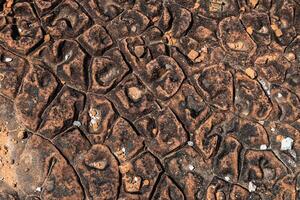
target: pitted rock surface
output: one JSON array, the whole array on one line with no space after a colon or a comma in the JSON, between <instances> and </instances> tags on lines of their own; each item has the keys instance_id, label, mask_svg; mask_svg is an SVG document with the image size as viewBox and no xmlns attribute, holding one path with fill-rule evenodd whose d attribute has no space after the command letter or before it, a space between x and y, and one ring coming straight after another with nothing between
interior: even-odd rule
<instances>
[{"instance_id":1,"label":"pitted rock surface","mask_svg":"<svg viewBox=\"0 0 300 200\"><path fill-rule=\"evenodd\" d=\"M300 200L300 0L86 0L2 0L0 4L0 200L13 200L195 200Z\"/></svg>"}]
</instances>

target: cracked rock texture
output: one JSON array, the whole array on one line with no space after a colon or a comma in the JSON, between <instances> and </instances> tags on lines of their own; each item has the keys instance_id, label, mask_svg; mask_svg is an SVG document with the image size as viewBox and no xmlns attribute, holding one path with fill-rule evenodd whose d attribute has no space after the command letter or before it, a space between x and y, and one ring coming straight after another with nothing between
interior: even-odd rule
<instances>
[{"instance_id":1,"label":"cracked rock texture","mask_svg":"<svg viewBox=\"0 0 300 200\"><path fill-rule=\"evenodd\" d=\"M106 0L2 0L0 4L0 200L186 200L300 200L300 0Z\"/></svg>"}]
</instances>

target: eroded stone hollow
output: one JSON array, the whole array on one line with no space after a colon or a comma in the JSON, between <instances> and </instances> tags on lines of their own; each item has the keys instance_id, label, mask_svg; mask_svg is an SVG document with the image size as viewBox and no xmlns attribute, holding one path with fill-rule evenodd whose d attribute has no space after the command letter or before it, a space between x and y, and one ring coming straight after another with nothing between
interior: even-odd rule
<instances>
[{"instance_id":1,"label":"eroded stone hollow","mask_svg":"<svg viewBox=\"0 0 300 200\"><path fill-rule=\"evenodd\" d=\"M182 200L300 200L300 0L93 0L2 0L0 4L0 200Z\"/></svg>"}]
</instances>

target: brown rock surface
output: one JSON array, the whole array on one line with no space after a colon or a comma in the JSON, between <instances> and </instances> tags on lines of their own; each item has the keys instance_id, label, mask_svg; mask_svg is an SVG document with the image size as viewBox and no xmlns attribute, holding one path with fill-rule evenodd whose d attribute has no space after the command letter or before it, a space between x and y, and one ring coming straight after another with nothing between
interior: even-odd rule
<instances>
[{"instance_id":1,"label":"brown rock surface","mask_svg":"<svg viewBox=\"0 0 300 200\"><path fill-rule=\"evenodd\" d=\"M300 0L61 0L1 0L0 5L0 200L186 200L300 200Z\"/></svg>"}]
</instances>

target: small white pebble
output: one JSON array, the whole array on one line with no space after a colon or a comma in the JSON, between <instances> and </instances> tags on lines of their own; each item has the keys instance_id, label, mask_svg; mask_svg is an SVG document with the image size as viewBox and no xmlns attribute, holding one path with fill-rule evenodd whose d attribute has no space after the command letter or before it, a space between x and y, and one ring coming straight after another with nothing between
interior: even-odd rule
<instances>
[{"instance_id":1,"label":"small white pebble","mask_svg":"<svg viewBox=\"0 0 300 200\"><path fill-rule=\"evenodd\" d=\"M291 150L292 148L293 143L293 139L289 137L287 137L281 141L281 150Z\"/></svg>"},{"instance_id":2,"label":"small white pebble","mask_svg":"<svg viewBox=\"0 0 300 200\"><path fill-rule=\"evenodd\" d=\"M136 26L132 26L131 30L132 32L136 32L137 28Z\"/></svg>"},{"instance_id":3,"label":"small white pebble","mask_svg":"<svg viewBox=\"0 0 300 200\"><path fill-rule=\"evenodd\" d=\"M11 62L12 60L13 59L9 57L5 57L4 60L4 62Z\"/></svg>"},{"instance_id":4,"label":"small white pebble","mask_svg":"<svg viewBox=\"0 0 300 200\"><path fill-rule=\"evenodd\" d=\"M124 154L126 151L126 150L123 146L121 149Z\"/></svg>"},{"instance_id":5,"label":"small white pebble","mask_svg":"<svg viewBox=\"0 0 300 200\"><path fill-rule=\"evenodd\" d=\"M266 150L267 149L267 145L264 144L260 146L260 150Z\"/></svg>"},{"instance_id":6,"label":"small white pebble","mask_svg":"<svg viewBox=\"0 0 300 200\"><path fill-rule=\"evenodd\" d=\"M226 176L225 175L225 180L228 181L230 181L230 177Z\"/></svg>"},{"instance_id":7,"label":"small white pebble","mask_svg":"<svg viewBox=\"0 0 300 200\"><path fill-rule=\"evenodd\" d=\"M79 127L81 126L81 122L79 121L75 121L74 120L73 125Z\"/></svg>"},{"instance_id":8,"label":"small white pebble","mask_svg":"<svg viewBox=\"0 0 300 200\"><path fill-rule=\"evenodd\" d=\"M42 190L42 188L41 187L37 187L36 190L37 192L41 192Z\"/></svg>"},{"instance_id":9,"label":"small white pebble","mask_svg":"<svg viewBox=\"0 0 300 200\"><path fill-rule=\"evenodd\" d=\"M248 190L251 192L254 192L256 189L257 188L255 184L253 183L251 182L253 181L250 181L248 186Z\"/></svg>"},{"instance_id":10,"label":"small white pebble","mask_svg":"<svg viewBox=\"0 0 300 200\"><path fill-rule=\"evenodd\" d=\"M280 94L279 92L277 95L278 98L281 98L282 96L281 92Z\"/></svg>"},{"instance_id":11,"label":"small white pebble","mask_svg":"<svg viewBox=\"0 0 300 200\"><path fill-rule=\"evenodd\" d=\"M65 57L65 60L68 60L70 57L70 55L66 54L68 55L65 55L64 59Z\"/></svg>"},{"instance_id":12,"label":"small white pebble","mask_svg":"<svg viewBox=\"0 0 300 200\"><path fill-rule=\"evenodd\" d=\"M190 146L193 146L194 145L193 141L189 141L186 143Z\"/></svg>"},{"instance_id":13,"label":"small white pebble","mask_svg":"<svg viewBox=\"0 0 300 200\"><path fill-rule=\"evenodd\" d=\"M273 133L275 130L275 128L272 127L271 130Z\"/></svg>"},{"instance_id":14,"label":"small white pebble","mask_svg":"<svg viewBox=\"0 0 300 200\"><path fill-rule=\"evenodd\" d=\"M190 170L194 170L194 166L192 165L188 165L188 167Z\"/></svg>"},{"instance_id":15,"label":"small white pebble","mask_svg":"<svg viewBox=\"0 0 300 200\"><path fill-rule=\"evenodd\" d=\"M73 52L71 51L67 53L64 57L64 59L65 61L69 59L73 54Z\"/></svg>"}]
</instances>

